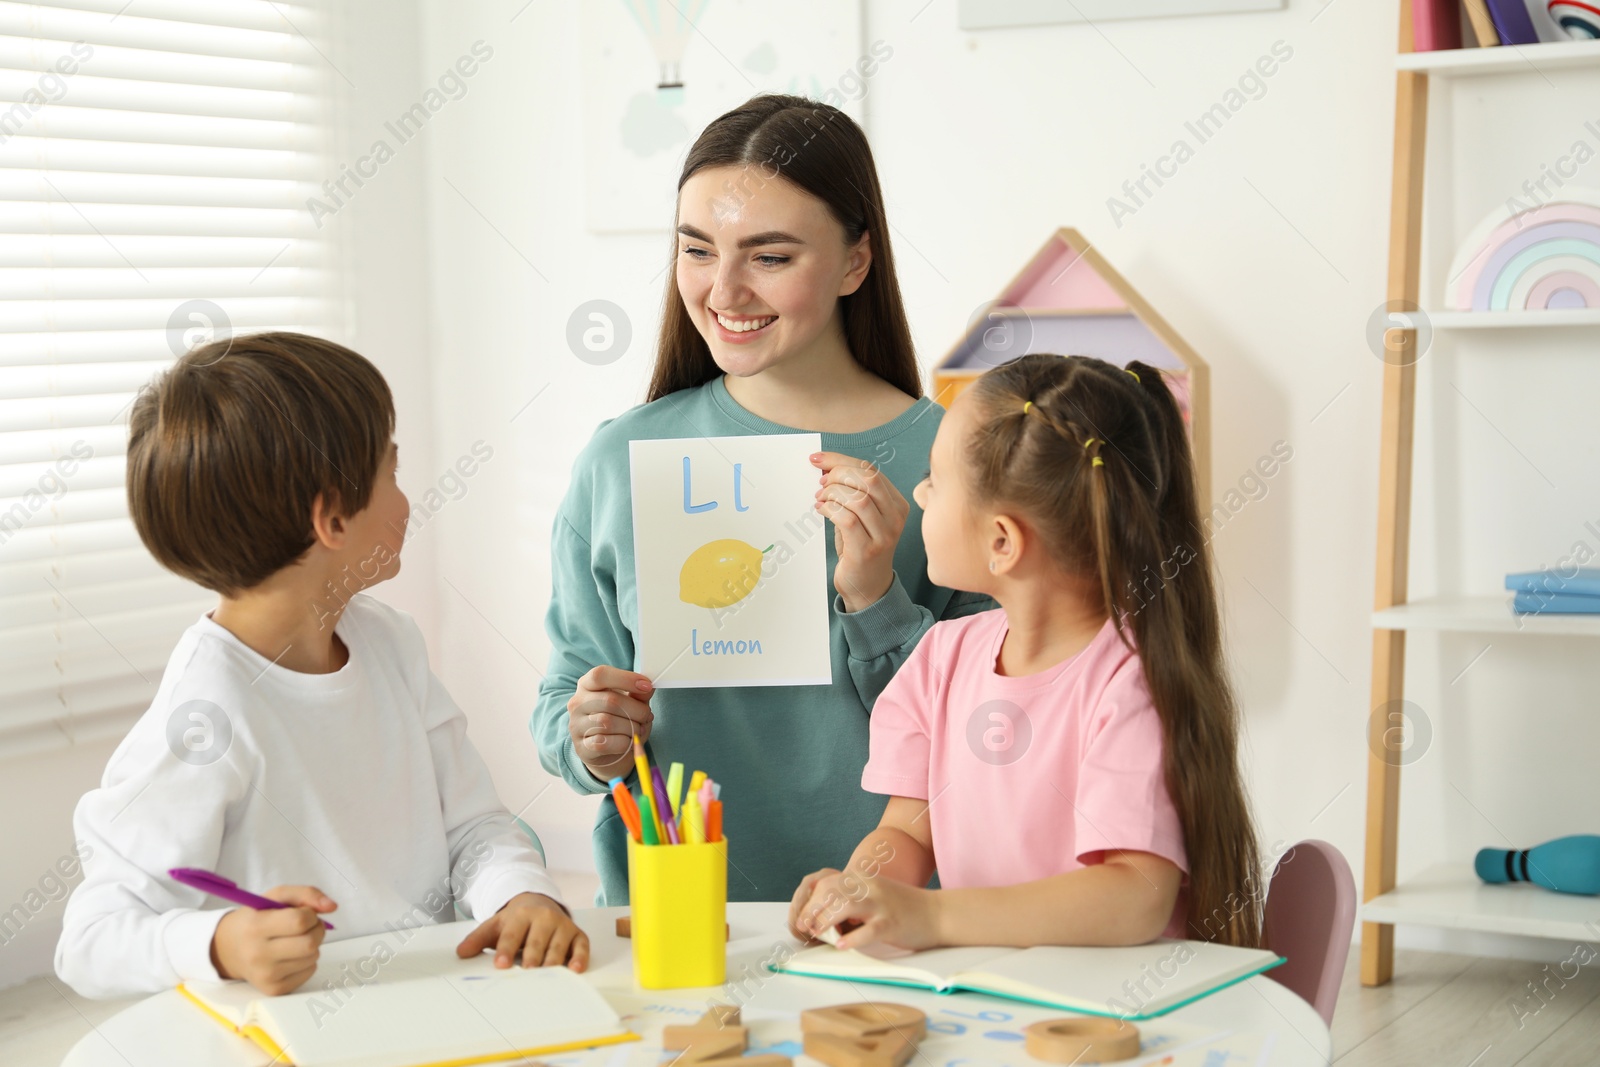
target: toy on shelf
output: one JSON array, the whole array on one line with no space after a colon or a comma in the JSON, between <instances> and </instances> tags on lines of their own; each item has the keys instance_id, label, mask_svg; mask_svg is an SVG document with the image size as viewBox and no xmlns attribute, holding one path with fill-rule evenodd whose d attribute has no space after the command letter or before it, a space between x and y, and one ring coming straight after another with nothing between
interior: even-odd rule
<instances>
[{"instance_id":1,"label":"toy on shelf","mask_svg":"<svg viewBox=\"0 0 1600 1067\"><path fill-rule=\"evenodd\" d=\"M1480 849L1475 860L1475 868L1479 877L1487 883L1531 882L1553 891L1581 895L1600 895L1600 835L1584 834L1558 838L1526 850Z\"/></svg>"},{"instance_id":2,"label":"toy on shelf","mask_svg":"<svg viewBox=\"0 0 1600 1067\"><path fill-rule=\"evenodd\" d=\"M1051 236L994 300L980 308L934 372L934 400L947 407L959 392L992 367L1030 353L1092 356L1122 366L1136 359L1161 369L1188 425L1202 500L1210 500L1209 467L1209 366L1078 230L1064 227Z\"/></svg>"},{"instance_id":3,"label":"toy on shelf","mask_svg":"<svg viewBox=\"0 0 1600 1067\"><path fill-rule=\"evenodd\" d=\"M1567 187L1559 199L1517 212L1498 206L1474 228L1459 249L1449 269L1445 308L1453 310L1487 311L1600 308L1600 190Z\"/></svg>"},{"instance_id":4,"label":"toy on shelf","mask_svg":"<svg viewBox=\"0 0 1600 1067\"><path fill-rule=\"evenodd\" d=\"M1600 37L1600 10L1590 3L1567 0L1548 0L1547 11L1554 23L1564 31L1568 37L1578 40L1594 40Z\"/></svg>"}]
</instances>

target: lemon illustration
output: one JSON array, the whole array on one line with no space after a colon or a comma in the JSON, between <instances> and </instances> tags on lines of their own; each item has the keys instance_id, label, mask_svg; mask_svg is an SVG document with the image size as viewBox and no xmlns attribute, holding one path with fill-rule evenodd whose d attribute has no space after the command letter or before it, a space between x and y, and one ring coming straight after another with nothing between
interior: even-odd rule
<instances>
[{"instance_id":1,"label":"lemon illustration","mask_svg":"<svg viewBox=\"0 0 1600 1067\"><path fill-rule=\"evenodd\" d=\"M765 550L760 550L744 541L736 539L719 539L704 544L689 555L680 572L680 600L706 608L725 608L745 598L756 586L760 578L761 565Z\"/></svg>"}]
</instances>

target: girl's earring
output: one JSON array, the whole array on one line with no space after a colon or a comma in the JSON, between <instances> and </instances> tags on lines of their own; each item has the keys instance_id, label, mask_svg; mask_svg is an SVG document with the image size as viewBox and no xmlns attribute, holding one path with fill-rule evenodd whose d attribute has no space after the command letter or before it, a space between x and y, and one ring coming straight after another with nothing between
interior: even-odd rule
<instances>
[{"instance_id":1,"label":"girl's earring","mask_svg":"<svg viewBox=\"0 0 1600 1067\"><path fill-rule=\"evenodd\" d=\"M988 565L988 569L992 572L994 572L996 567L996 561L990 560Z\"/></svg>"}]
</instances>

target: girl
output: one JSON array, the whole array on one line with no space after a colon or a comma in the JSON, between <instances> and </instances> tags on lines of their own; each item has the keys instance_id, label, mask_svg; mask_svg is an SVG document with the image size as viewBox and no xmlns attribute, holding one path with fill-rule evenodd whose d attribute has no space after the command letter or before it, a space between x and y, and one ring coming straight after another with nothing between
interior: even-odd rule
<instances>
[{"instance_id":1,"label":"girl","mask_svg":"<svg viewBox=\"0 0 1600 1067\"><path fill-rule=\"evenodd\" d=\"M943 410L924 397L896 277L876 169L862 130L843 112L801 97L759 96L710 124L690 150L680 177L673 257L649 401L602 425L578 459L552 534L552 595L546 621L553 651L531 724L544 767L582 794L605 793L610 776L633 777L632 733L649 742L654 763L699 766L725 786L730 899L788 899L805 872L844 858L881 815L885 801L855 787L866 760L868 707L934 621L992 607L992 601L935 586L926 576L917 512L905 499L923 468ZM630 439L793 433L820 430L824 450L812 456L820 481L809 535L825 537L832 584L831 686L652 690L651 680L633 670L637 608L628 455ZM602 905L627 903L626 832L609 795L602 799L594 836Z\"/></svg>"},{"instance_id":2,"label":"girl","mask_svg":"<svg viewBox=\"0 0 1600 1067\"><path fill-rule=\"evenodd\" d=\"M857 846L846 873L825 869L806 876L792 900L789 924L802 939L843 927L842 948L882 941L913 950L938 945L1136 944L1164 935L1256 946L1261 934L1256 898L1257 846L1236 760L1238 713L1223 667L1218 610L1181 412L1158 371L1137 361L1125 369L1087 357L1029 355L989 371L953 404L932 445L929 476L915 489L932 581L994 597L1001 608L934 626L874 705L864 789L891 795L879 826ZM922 889L937 868L942 889Z\"/></svg>"}]
</instances>

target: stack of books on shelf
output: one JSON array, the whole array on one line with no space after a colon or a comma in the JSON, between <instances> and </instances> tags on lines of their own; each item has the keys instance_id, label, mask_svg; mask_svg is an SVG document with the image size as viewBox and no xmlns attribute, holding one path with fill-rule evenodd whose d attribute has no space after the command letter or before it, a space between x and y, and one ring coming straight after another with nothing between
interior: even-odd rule
<instances>
[{"instance_id":1,"label":"stack of books on shelf","mask_svg":"<svg viewBox=\"0 0 1600 1067\"><path fill-rule=\"evenodd\" d=\"M1567 568L1507 574L1505 587L1515 593L1511 607L1519 614L1600 614L1600 568Z\"/></svg>"},{"instance_id":2,"label":"stack of books on shelf","mask_svg":"<svg viewBox=\"0 0 1600 1067\"><path fill-rule=\"evenodd\" d=\"M1463 14L1476 46L1519 45L1600 38L1600 6L1589 0L1414 0L1412 7L1413 31L1413 49L1420 52L1462 48L1464 43Z\"/></svg>"}]
</instances>

